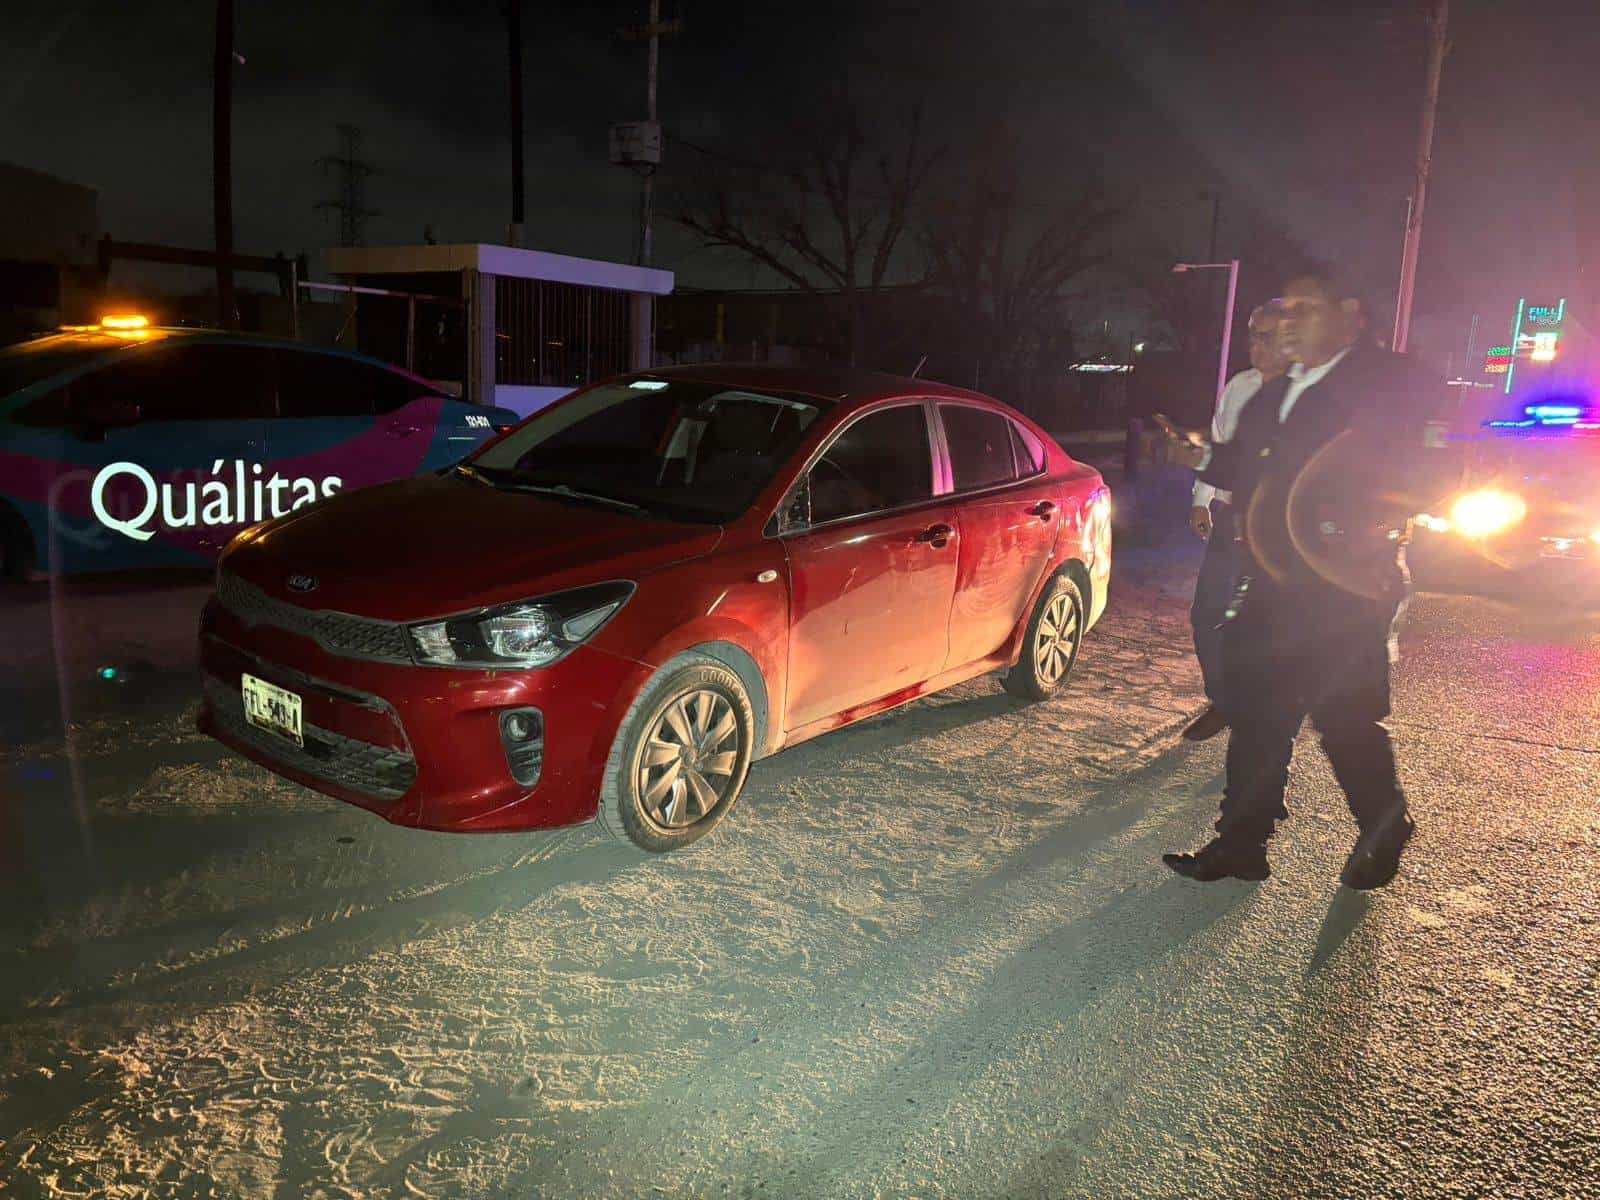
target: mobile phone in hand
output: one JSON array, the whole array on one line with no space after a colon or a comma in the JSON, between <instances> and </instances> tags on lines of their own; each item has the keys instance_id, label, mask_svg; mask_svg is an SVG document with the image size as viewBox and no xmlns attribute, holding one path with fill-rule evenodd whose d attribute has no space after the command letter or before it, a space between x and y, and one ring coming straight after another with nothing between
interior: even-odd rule
<instances>
[{"instance_id":1,"label":"mobile phone in hand","mask_svg":"<svg viewBox=\"0 0 1600 1200\"><path fill-rule=\"evenodd\" d=\"M1169 438L1197 446L1205 446L1205 440L1198 432L1181 428L1173 423L1168 417L1161 413L1154 413L1151 418Z\"/></svg>"}]
</instances>

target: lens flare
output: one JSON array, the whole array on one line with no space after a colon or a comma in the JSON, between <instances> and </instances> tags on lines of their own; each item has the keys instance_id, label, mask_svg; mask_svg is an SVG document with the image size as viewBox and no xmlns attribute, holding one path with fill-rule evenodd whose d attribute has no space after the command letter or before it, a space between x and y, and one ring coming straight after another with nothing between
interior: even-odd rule
<instances>
[{"instance_id":1,"label":"lens flare","mask_svg":"<svg viewBox=\"0 0 1600 1200\"><path fill-rule=\"evenodd\" d=\"M1464 494L1456 500L1450 513L1450 525L1464 536L1471 538L1484 538L1501 532L1520 522L1526 516L1526 502L1517 494L1490 489L1484 489Z\"/></svg>"}]
</instances>

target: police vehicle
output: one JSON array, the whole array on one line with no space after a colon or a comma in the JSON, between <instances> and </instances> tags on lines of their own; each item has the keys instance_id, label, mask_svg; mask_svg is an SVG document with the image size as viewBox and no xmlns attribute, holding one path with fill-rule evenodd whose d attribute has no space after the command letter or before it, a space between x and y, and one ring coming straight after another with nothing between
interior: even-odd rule
<instances>
[{"instance_id":1,"label":"police vehicle","mask_svg":"<svg viewBox=\"0 0 1600 1200\"><path fill-rule=\"evenodd\" d=\"M1600 562L1600 407L1593 388L1600 359L1581 326L1572 321L1565 299L1539 304L1523 299L1517 306L1508 338L1490 347L1474 376L1456 381L1461 399L1451 438L1461 449L1462 485L1443 512L1421 516L1417 522L1484 564L1508 573L1549 572L1558 562Z\"/></svg>"},{"instance_id":2,"label":"police vehicle","mask_svg":"<svg viewBox=\"0 0 1600 1200\"><path fill-rule=\"evenodd\" d=\"M449 465L520 419L513 411L461 402L426 380L368 357L266 336L150 325L142 315L116 315L0 350L0 550L6 575L69 574L134 567L204 566L242 529L344 490L400 479Z\"/></svg>"}]
</instances>

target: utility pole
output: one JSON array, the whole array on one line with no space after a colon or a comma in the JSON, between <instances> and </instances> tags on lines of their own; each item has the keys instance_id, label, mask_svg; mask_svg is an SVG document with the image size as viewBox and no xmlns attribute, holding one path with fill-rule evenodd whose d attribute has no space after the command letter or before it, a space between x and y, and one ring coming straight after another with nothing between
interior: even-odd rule
<instances>
[{"instance_id":1,"label":"utility pole","mask_svg":"<svg viewBox=\"0 0 1600 1200\"><path fill-rule=\"evenodd\" d=\"M1426 85L1420 124L1415 185L1408 214L1397 300L1392 349L1397 353L1405 353L1409 334L1427 186L1431 167L1431 155L1443 62L1447 49L1448 0L1438 0L1436 8L1428 21L1430 38Z\"/></svg>"},{"instance_id":2,"label":"utility pole","mask_svg":"<svg viewBox=\"0 0 1600 1200\"><path fill-rule=\"evenodd\" d=\"M340 244L346 246L363 245L364 229L367 218L377 214L364 207L364 184L366 176L374 169L360 158L361 134L359 127L348 124L337 124L336 129L339 141L338 154L317 159L319 165L336 167L339 172L338 198L318 204L317 210L336 209L340 215Z\"/></svg>"},{"instance_id":3,"label":"utility pole","mask_svg":"<svg viewBox=\"0 0 1600 1200\"><path fill-rule=\"evenodd\" d=\"M650 0L649 17L650 34L648 46L647 89L647 121L653 125L658 124L657 103L657 88L659 53L659 33L656 28L660 18L660 0ZM650 267L653 254L653 190L655 167L646 170L643 183L642 242L641 265Z\"/></svg>"},{"instance_id":4,"label":"utility pole","mask_svg":"<svg viewBox=\"0 0 1600 1200\"><path fill-rule=\"evenodd\" d=\"M627 41L648 41L647 92L647 119L644 140L647 145L653 137L657 149L652 159L647 153L620 159L614 154L614 160L637 166L643 173L640 265L651 266L653 255L653 205L654 175L658 167L660 138L657 105L657 88L660 38L681 32L682 20L661 21L659 0L650 0L647 25L624 28L618 32Z\"/></svg>"},{"instance_id":5,"label":"utility pole","mask_svg":"<svg viewBox=\"0 0 1600 1200\"><path fill-rule=\"evenodd\" d=\"M1228 271L1227 297L1225 304L1216 389L1214 402L1219 402L1227 381L1227 374L1234 309L1237 297L1237 286L1240 264L1240 259L1233 259L1226 262L1188 263L1175 263L1171 270L1177 274L1198 270L1209 270L1224 269Z\"/></svg>"},{"instance_id":6,"label":"utility pole","mask_svg":"<svg viewBox=\"0 0 1600 1200\"><path fill-rule=\"evenodd\" d=\"M525 212L524 204L522 61L521 0L508 0L506 9L509 50L509 78L511 141L511 219L508 241L513 246L523 245Z\"/></svg>"},{"instance_id":7,"label":"utility pole","mask_svg":"<svg viewBox=\"0 0 1600 1200\"><path fill-rule=\"evenodd\" d=\"M234 56L234 17L232 0L217 0L214 63L213 146L214 236L220 328L231 330L238 328L235 292L231 259L233 252L231 167L231 72Z\"/></svg>"}]
</instances>

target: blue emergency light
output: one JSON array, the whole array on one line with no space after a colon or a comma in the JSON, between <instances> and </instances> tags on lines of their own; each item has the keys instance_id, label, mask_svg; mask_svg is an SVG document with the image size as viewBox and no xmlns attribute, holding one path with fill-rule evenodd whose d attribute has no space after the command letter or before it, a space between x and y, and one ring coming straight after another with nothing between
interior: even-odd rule
<instances>
[{"instance_id":1,"label":"blue emergency light","mask_svg":"<svg viewBox=\"0 0 1600 1200\"><path fill-rule=\"evenodd\" d=\"M1592 407L1583 404L1539 402L1524 406L1522 418L1513 420L1492 420L1485 423L1488 428L1508 430L1560 429L1574 429L1591 430L1599 427Z\"/></svg>"}]
</instances>

